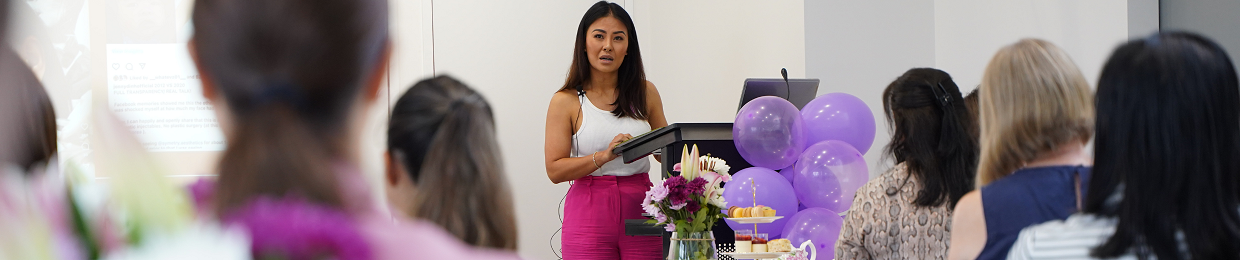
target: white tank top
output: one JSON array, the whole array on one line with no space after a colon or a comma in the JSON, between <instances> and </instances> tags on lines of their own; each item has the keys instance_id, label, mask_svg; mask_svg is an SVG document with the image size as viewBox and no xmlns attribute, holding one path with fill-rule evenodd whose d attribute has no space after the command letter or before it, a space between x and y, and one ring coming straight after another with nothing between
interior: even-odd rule
<instances>
[{"instance_id":1,"label":"white tank top","mask_svg":"<svg viewBox=\"0 0 1240 260\"><path fill-rule=\"evenodd\" d=\"M607 149L613 138L618 134L624 133L636 136L650 131L651 127L647 121L626 117L621 118L613 115L610 111L605 111L595 107L585 96L578 96L581 103L581 125L577 132L573 135L574 141L572 152L572 157L589 157L593 153ZM623 162L623 158L616 159L601 165L601 167L590 174L592 176L628 176L648 172L651 167L647 157L627 164Z\"/></svg>"}]
</instances>

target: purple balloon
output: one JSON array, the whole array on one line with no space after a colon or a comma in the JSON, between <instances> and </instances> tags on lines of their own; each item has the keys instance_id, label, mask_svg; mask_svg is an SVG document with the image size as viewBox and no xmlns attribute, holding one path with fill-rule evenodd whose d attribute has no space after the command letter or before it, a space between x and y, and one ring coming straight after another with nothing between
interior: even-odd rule
<instances>
[{"instance_id":1,"label":"purple balloon","mask_svg":"<svg viewBox=\"0 0 1240 260\"><path fill-rule=\"evenodd\" d=\"M843 222L843 221L836 212L822 208L810 208L797 213L789 219L789 223L784 229L783 233L788 240L792 243L793 247L797 247L807 240L811 240L813 245L817 248L816 259L832 259L835 257L834 250Z\"/></svg>"},{"instance_id":2,"label":"purple balloon","mask_svg":"<svg viewBox=\"0 0 1240 260\"><path fill-rule=\"evenodd\" d=\"M844 93L829 93L816 98L804 106L800 114L806 130L807 145L829 140L840 140L848 143L857 149L860 153L865 154L872 146L876 132L876 127L874 115L867 105L860 99L852 95Z\"/></svg>"},{"instance_id":3,"label":"purple balloon","mask_svg":"<svg viewBox=\"0 0 1240 260\"><path fill-rule=\"evenodd\" d=\"M794 187L799 202L810 208L823 208L838 212L845 212L852 203L856 190L865 184L868 180L868 168L862 154L850 145L842 141L830 140L815 144L806 149L796 164Z\"/></svg>"},{"instance_id":4,"label":"purple balloon","mask_svg":"<svg viewBox=\"0 0 1240 260\"><path fill-rule=\"evenodd\" d=\"M790 184L794 184L795 170L795 162L794 164L787 167L778 171L783 177L788 180Z\"/></svg>"},{"instance_id":5,"label":"purple balloon","mask_svg":"<svg viewBox=\"0 0 1240 260\"><path fill-rule=\"evenodd\" d=\"M740 155L752 165L772 169L781 169L792 165L797 159L806 144L806 137L799 112L795 106L786 100L772 96L762 96L747 103L740 109L734 122L733 135L733 141Z\"/></svg>"},{"instance_id":6,"label":"purple balloon","mask_svg":"<svg viewBox=\"0 0 1240 260\"><path fill-rule=\"evenodd\" d=\"M795 194L792 190L792 186L781 176L773 170L760 167L751 167L741 170L732 176L732 181L724 184L724 198L729 206L746 207L752 207L756 204L768 206L775 210L779 216L790 216L797 211L797 203ZM784 217L771 223L757 224L756 233L767 233L772 237L778 237L784 228L788 218ZM726 221L733 230L754 229L754 224L740 224L733 221Z\"/></svg>"}]
</instances>

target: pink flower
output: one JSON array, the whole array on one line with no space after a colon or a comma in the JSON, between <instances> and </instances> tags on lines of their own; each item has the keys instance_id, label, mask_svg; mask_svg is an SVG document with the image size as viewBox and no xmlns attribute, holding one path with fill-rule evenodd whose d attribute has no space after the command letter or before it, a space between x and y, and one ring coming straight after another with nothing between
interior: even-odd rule
<instances>
[{"instance_id":1,"label":"pink flower","mask_svg":"<svg viewBox=\"0 0 1240 260\"><path fill-rule=\"evenodd\" d=\"M659 207L655 204L648 202L644 203L643 203L642 207L645 213L657 216L660 212ZM648 201L649 197L647 197Z\"/></svg>"},{"instance_id":2,"label":"pink flower","mask_svg":"<svg viewBox=\"0 0 1240 260\"><path fill-rule=\"evenodd\" d=\"M670 209L675 210L679 210L687 206L688 202L683 202L685 203L674 204L670 206Z\"/></svg>"},{"instance_id":3,"label":"pink flower","mask_svg":"<svg viewBox=\"0 0 1240 260\"><path fill-rule=\"evenodd\" d=\"M676 228L674 223L667 223L665 226L665 230L669 232L673 232L677 229Z\"/></svg>"},{"instance_id":4,"label":"pink flower","mask_svg":"<svg viewBox=\"0 0 1240 260\"><path fill-rule=\"evenodd\" d=\"M673 167L673 171L677 172L681 172L682 170L682 168L681 163L675 163Z\"/></svg>"},{"instance_id":5,"label":"pink flower","mask_svg":"<svg viewBox=\"0 0 1240 260\"><path fill-rule=\"evenodd\" d=\"M722 174L711 171L708 171L704 173L703 172L702 177L706 179L707 181L712 183L727 182L731 181L731 176L727 174Z\"/></svg>"},{"instance_id":6,"label":"pink flower","mask_svg":"<svg viewBox=\"0 0 1240 260\"><path fill-rule=\"evenodd\" d=\"M655 201L661 201L665 199L668 195L668 190L665 186L661 185L655 185L651 190L647 192L647 196L650 200Z\"/></svg>"}]
</instances>

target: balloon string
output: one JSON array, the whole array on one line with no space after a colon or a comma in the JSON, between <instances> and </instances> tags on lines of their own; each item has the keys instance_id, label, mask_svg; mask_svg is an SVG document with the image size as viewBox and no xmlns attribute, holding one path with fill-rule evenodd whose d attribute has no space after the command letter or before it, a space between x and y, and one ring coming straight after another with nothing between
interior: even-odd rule
<instances>
[{"instance_id":1,"label":"balloon string","mask_svg":"<svg viewBox=\"0 0 1240 260\"><path fill-rule=\"evenodd\" d=\"M754 181L751 177L749 180L750 182L753 199L754 208L756 208L757 204L756 203L756 188L754 182ZM755 235L758 231L756 224L758 223L753 223Z\"/></svg>"}]
</instances>

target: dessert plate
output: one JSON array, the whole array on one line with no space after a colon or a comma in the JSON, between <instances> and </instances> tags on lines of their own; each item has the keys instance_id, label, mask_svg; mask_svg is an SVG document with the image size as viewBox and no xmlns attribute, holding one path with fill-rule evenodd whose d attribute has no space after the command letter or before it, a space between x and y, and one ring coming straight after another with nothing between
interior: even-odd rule
<instances>
[{"instance_id":1,"label":"dessert plate","mask_svg":"<svg viewBox=\"0 0 1240 260\"><path fill-rule=\"evenodd\" d=\"M758 224L771 223L776 220L783 218L783 216L776 216L772 217L758 217L736 218L727 218L727 219L738 223L745 224Z\"/></svg>"},{"instance_id":2,"label":"dessert plate","mask_svg":"<svg viewBox=\"0 0 1240 260\"><path fill-rule=\"evenodd\" d=\"M755 252L745 253L727 252L723 252L719 254L727 255L732 257L736 259L771 259L778 258L783 255L789 252Z\"/></svg>"}]
</instances>

